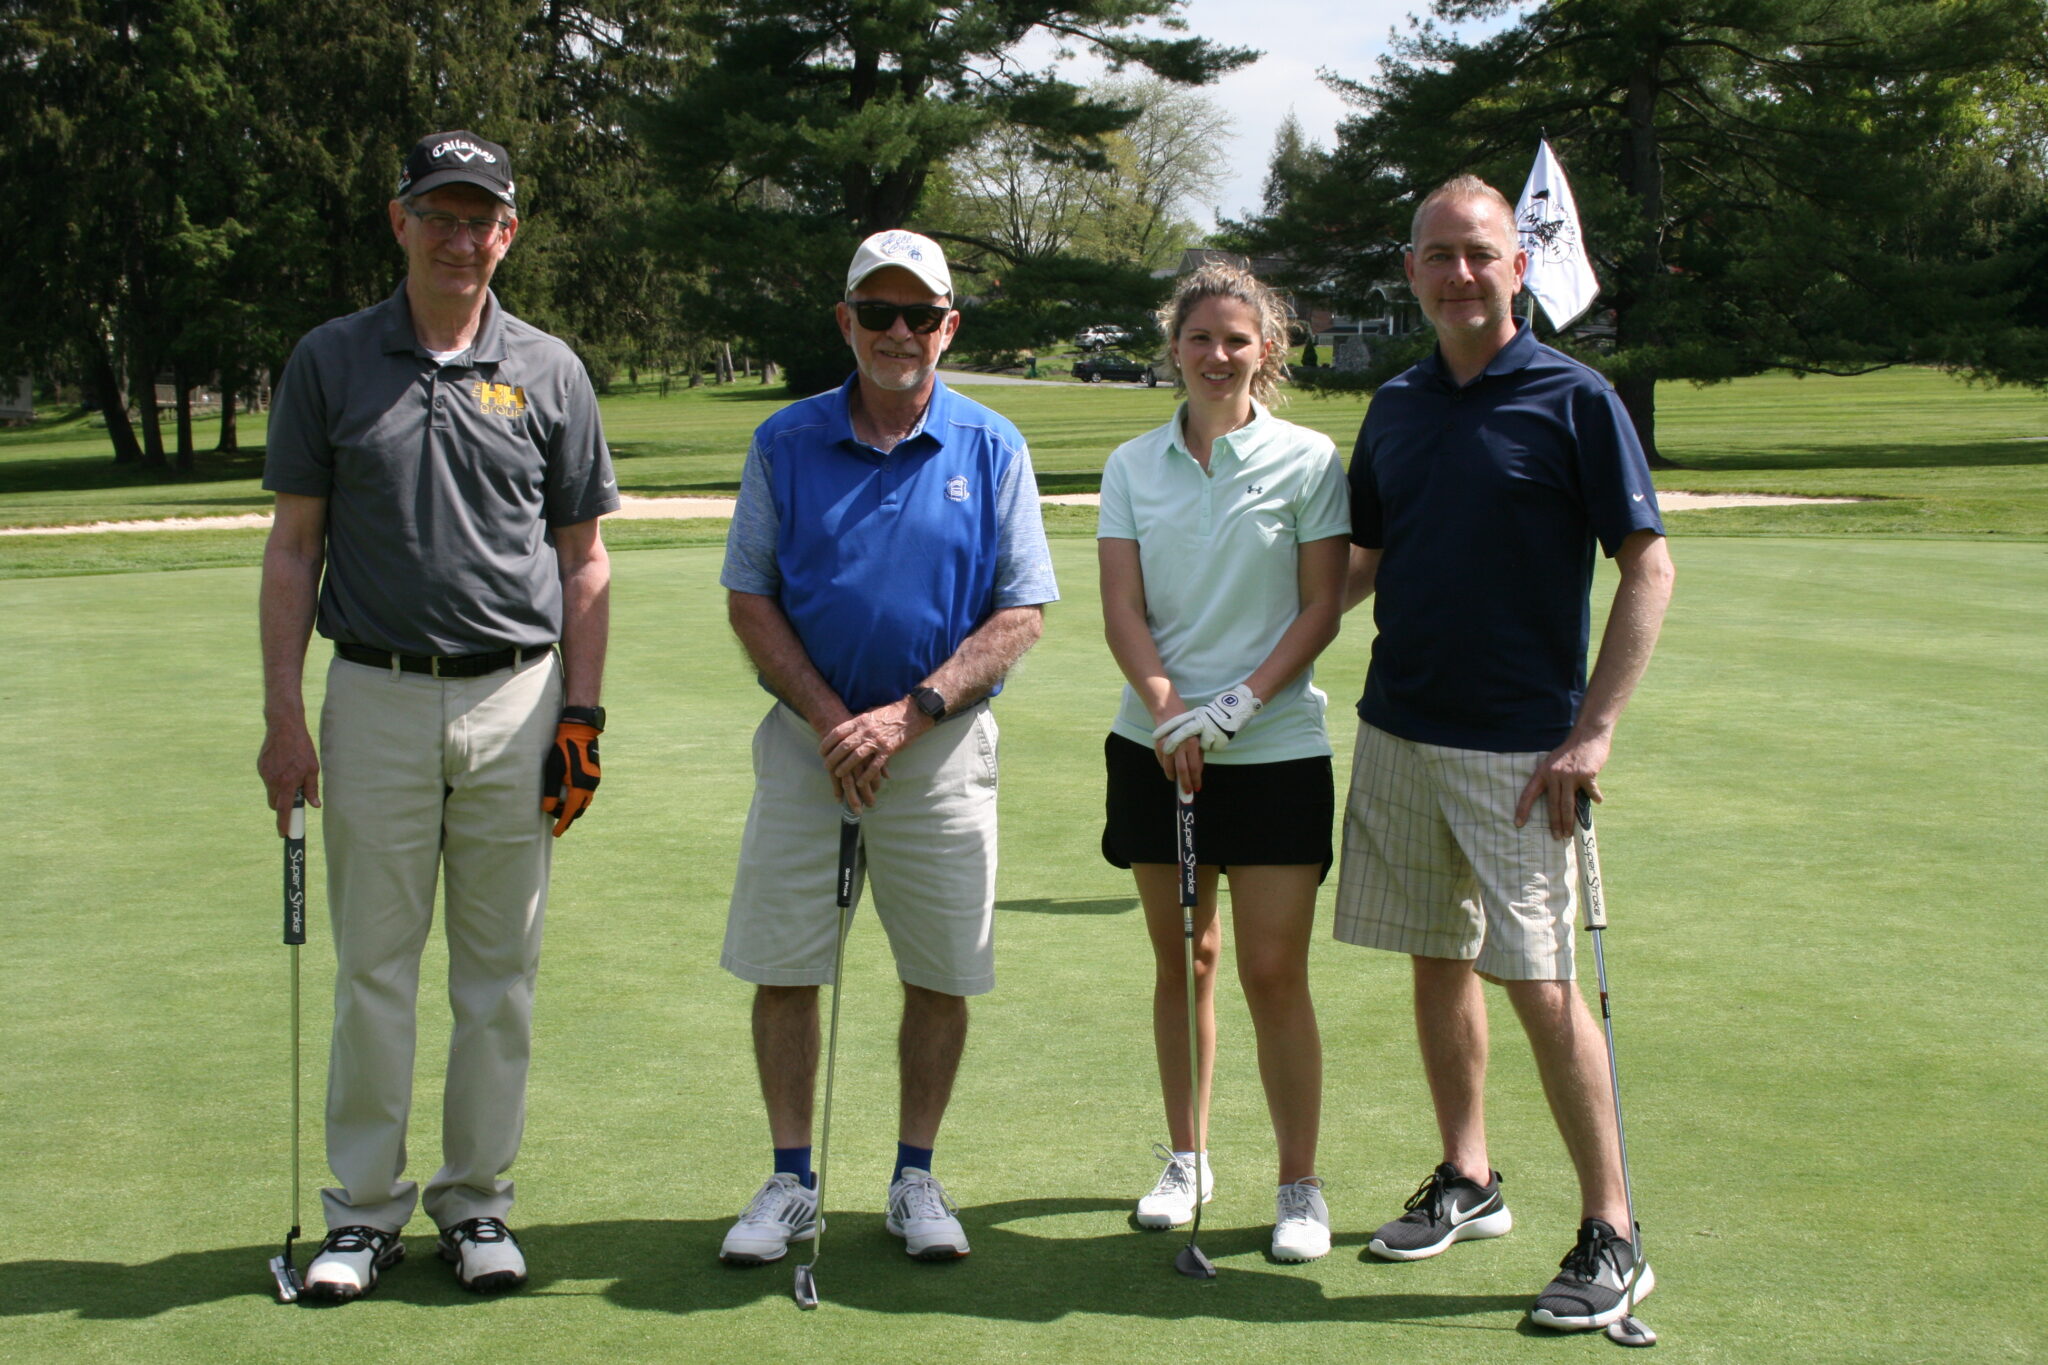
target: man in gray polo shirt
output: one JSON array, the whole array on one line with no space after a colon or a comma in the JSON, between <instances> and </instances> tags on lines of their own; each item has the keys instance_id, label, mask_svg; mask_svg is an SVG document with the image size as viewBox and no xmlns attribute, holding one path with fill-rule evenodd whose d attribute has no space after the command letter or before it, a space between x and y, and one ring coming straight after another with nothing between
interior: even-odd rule
<instances>
[{"instance_id":1,"label":"man in gray polo shirt","mask_svg":"<svg viewBox=\"0 0 2048 1365\"><path fill-rule=\"evenodd\" d=\"M260 592L267 734L257 763L282 833L296 796L320 807L325 764L324 838L338 972L326 1118L327 1155L339 1186L322 1191L328 1235L305 1275L306 1295L346 1303L406 1253L399 1236L422 1196L404 1173L420 958L443 875L453 1028L443 1105L443 1163L423 1194L442 1256L471 1290L512 1289L526 1280L524 1256L504 1222L523 1123L531 1009L553 841L588 807L598 783L599 696L608 624L608 563L596 518L620 505L593 395L582 365L563 343L503 312L487 286L520 226L506 150L468 132L425 137L408 154L387 216L408 268L403 285L384 303L317 328L298 345L282 377L270 423L264 483L277 497ZM333 641L317 753L303 711L301 675L317 606L318 631Z\"/></svg>"}]
</instances>

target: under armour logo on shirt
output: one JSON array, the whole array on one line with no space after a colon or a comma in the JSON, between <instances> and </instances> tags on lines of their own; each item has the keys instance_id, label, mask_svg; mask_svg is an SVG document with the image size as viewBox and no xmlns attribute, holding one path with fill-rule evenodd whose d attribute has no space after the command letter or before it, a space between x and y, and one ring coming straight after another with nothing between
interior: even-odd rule
<instances>
[{"instance_id":1,"label":"under armour logo on shirt","mask_svg":"<svg viewBox=\"0 0 2048 1365\"><path fill-rule=\"evenodd\" d=\"M1264 490L1262 485L1255 484L1247 485L1246 495L1254 497L1262 494Z\"/></svg>"}]
</instances>

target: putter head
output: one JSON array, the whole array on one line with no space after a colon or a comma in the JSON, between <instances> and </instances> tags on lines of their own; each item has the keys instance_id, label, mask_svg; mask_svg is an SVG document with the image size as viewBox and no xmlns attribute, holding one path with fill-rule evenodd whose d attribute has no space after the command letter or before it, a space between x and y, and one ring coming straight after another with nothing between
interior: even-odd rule
<instances>
[{"instance_id":1,"label":"putter head","mask_svg":"<svg viewBox=\"0 0 2048 1365\"><path fill-rule=\"evenodd\" d=\"M1191 1241L1178 1252L1174 1263L1177 1271L1185 1277L1208 1280L1216 1278L1217 1272L1212 1261Z\"/></svg>"},{"instance_id":2,"label":"putter head","mask_svg":"<svg viewBox=\"0 0 2048 1365\"><path fill-rule=\"evenodd\" d=\"M803 1310L815 1310L819 1303L812 1266L808 1264L801 1264L795 1267L793 1289L793 1295L796 1305Z\"/></svg>"},{"instance_id":3,"label":"putter head","mask_svg":"<svg viewBox=\"0 0 2048 1365\"><path fill-rule=\"evenodd\" d=\"M1626 1314L1608 1325L1606 1334L1610 1340L1619 1345L1633 1347L1653 1347L1658 1339L1655 1332L1631 1314Z\"/></svg>"},{"instance_id":4,"label":"putter head","mask_svg":"<svg viewBox=\"0 0 2048 1365\"><path fill-rule=\"evenodd\" d=\"M303 1286L300 1272L285 1255L280 1255L270 1258L269 1267L274 1283L275 1292L279 1302L289 1304L298 1300Z\"/></svg>"}]
</instances>

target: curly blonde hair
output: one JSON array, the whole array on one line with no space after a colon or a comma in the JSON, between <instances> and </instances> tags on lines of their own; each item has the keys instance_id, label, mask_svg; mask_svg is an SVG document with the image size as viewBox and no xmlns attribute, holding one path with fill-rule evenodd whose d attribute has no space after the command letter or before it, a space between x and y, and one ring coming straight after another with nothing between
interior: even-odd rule
<instances>
[{"instance_id":1,"label":"curly blonde hair","mask_svg":"<svg viewBox=\"0 0 2048 1365\"><path fill-rule=\"evenodd\" d=\"M1247 268L1211 261L1179 280L1172 297L1156 312L1157 325L1167 341L1166 361L1174 376L1177 391L1186 392L1186 381L1173 354L1173 346L1190 313L1203 301L1214 298L1230 298L1248 305L1258 319L1261 336L1269 347L1264 363L1252 379L1251 394L1256 401L1270 408L1279 397L1279 386L1288 377L1289 333L1287 310L1278 293L1258 280Z\"/></svg>"}]
</instances>

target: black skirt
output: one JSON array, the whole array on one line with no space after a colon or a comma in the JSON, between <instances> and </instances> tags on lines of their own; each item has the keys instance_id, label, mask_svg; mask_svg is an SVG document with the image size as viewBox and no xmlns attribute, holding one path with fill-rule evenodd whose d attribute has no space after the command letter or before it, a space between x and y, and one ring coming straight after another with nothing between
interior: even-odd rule
<instances>
[{"instance_id":1,"label":"black skirt","mask_svg":"<svg viewBox=\"0 0 2048 1365\"><path fill-rule=\"evenodd\" d=\"M1205 763L1195 805L1197 862L1218 865L1317 865L1325 877L1333 860L1334 787L1331 758L1325 756L1260 764ZM1152 748L1112 733L1104 743L1107 776L1106 818L1102 842L1103 857L1113 865L1126 869L1134 863L1178 864L1174 813L1178 802L1175 784L1164 774Z\"/></svg>"}]
</instances>

